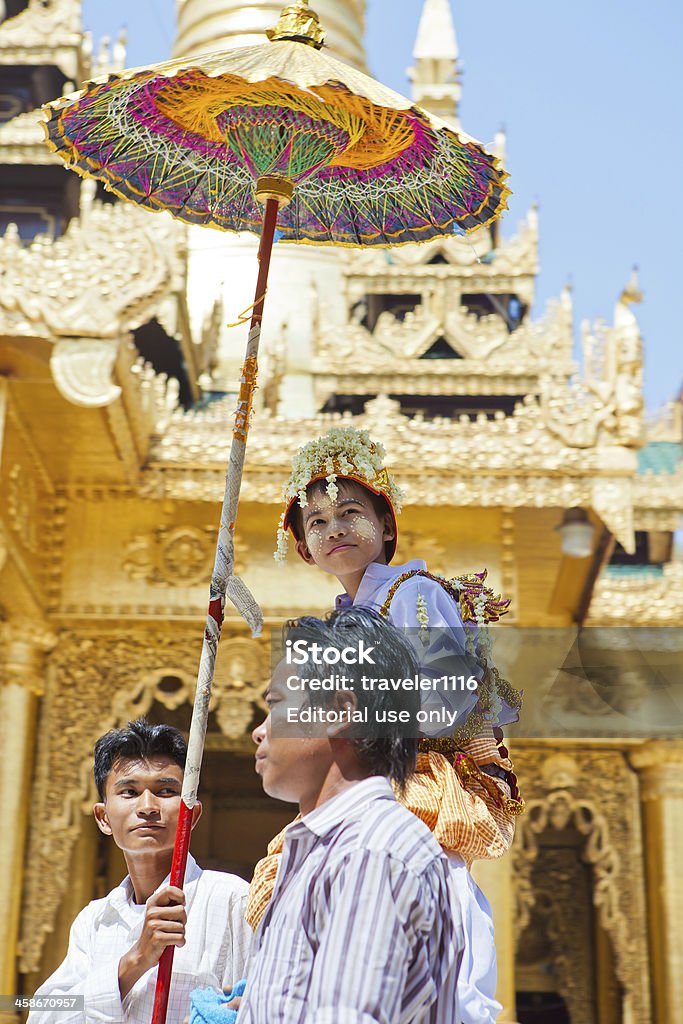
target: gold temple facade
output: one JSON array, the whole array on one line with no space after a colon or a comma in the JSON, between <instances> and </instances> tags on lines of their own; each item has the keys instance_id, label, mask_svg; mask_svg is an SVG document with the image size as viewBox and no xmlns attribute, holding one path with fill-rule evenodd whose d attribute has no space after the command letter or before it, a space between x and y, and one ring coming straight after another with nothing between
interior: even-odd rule
<instances>
[{"instance_id":1,"label":"gold temple facade","mask_svg":"<svg viewBox=\"0 0 683 1024\"><path fill-rule=\"evenodd\" d=\"M0 921L1 993L31 992L62 959L71 922L82 906L120 881L124 865L92 823L91 749L99 734L140 714L188 728L233 415L241 335L224 324L249 302L254 241L195 229L117 201L64 169L42 142L39 105L124 59L121 44L95 55L83 34L78 0L7 0L0 33L0 784L6 824L0 835L0 875L6 912ZM450 575L487 568L492 585L513 599L505 625L535 629L680 626L683 622L683 571L672 546L683 508L682 405L674 403L653 425L644 420L637 279L626 284L610 323L582 324L583 371L574 362L572 295L567 287L537 320L530 317L538 268L539 215L533 207L512 238L483 228L473 236L380 252L275 248L263 363L238 520L236 568L265 611L264 638L254 641L229 605L218 660L201 794L206 809L192 849L203 865L248 874L292 809L265 798L253 770L249 732L261 715L260 696L269 673L269 638L288 616L328 609L339 588L292 557L282 570L273 559L282 488L294 450L338 422L364 425L382 440L408 501L399 521L398 562L423 556L432 570ZM521 739L510 744L527 804L510 857L474 868L494 907L503 1021L585 1024L670 1024L683 1002L683 890L676 856L683 848L683 741L578 734L584 739ZM411 75L416 100L457 121L457 42L447 2L425 0ZM251 41L275 20L281 3L255 0L247 9L231 0L179 0L176 54ZM319 0L317 8L343 58L363 66L363 0ZM590 555L563 554L559 530L571 509L582 509L594 532ZM588 721L595 710L578 692L570 711ZM618 696L638 701L637 682L623 675ZM533 698L537 680L514 679Z\"/></svg>"}]
</instances>

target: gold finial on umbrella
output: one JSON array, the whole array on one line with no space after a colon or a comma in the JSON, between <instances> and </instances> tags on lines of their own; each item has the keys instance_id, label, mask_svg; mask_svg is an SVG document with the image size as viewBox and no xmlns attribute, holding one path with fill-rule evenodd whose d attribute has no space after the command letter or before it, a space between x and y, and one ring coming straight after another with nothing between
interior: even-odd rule
<instances>
[{"instance_id":1,"label":"gold finial on umbrella","mask_svg":"<svg viewBox=\"0 0 683 1024\"><path fill-rule=\"evenodd\" d=\"M310 45L318 49L322 48L326 35L320 24L318 15L308 7L308 0L297 0L284 8L276 26L272 29L267 30L266 34L270 41L295 41Z\"/></svg>"}]
</instances>

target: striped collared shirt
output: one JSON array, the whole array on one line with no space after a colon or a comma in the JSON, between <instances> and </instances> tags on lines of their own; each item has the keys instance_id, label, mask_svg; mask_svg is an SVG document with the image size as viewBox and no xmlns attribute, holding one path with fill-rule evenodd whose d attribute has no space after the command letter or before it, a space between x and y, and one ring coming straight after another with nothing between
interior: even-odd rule
<instances>
[{"instance_id":1,"label":"striped collared shirt","mask_svg":"<svg viewBox=\"0 0 683 1024\"><path fill-rule=\"evenodd\" d=\"M255 936L254 956L248 972L248 984L239 1015L239 1024L418 1024L454 1024L458 1021L456 983L464 945L462 924L449 913L448 867L443 853L426 826L396 801L389 781L382 777L373 777L353 785L288 827L274 894Z\"/></svg>"}]
</instances>

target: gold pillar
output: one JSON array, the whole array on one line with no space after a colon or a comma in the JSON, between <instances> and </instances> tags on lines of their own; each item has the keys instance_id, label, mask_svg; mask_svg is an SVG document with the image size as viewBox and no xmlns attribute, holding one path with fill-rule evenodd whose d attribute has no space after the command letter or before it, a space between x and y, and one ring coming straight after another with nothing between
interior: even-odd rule
<instances>
[{"instance_id":1,"label":"gold pillar","mask_svg":"<svg viewBox=\"0 0 683 1024\"><path fill-rule=\"evenodd\" d=\"M55 638L50 634L33 629L25 621L11 621L0 624L0 806L4 815L0 832L0 904L4 909L0 917L0 991L6 993L16 992L16 958L22 895L23 865L30 799L37 697L43 691L45 654L54 644Z\"/></svg>"},{"instance_id":2,"label":"gold pillar","mask_svg":"<svg viewBox=\"0 0 683 1024\"><path fill-rule=\"evenodd\" d=\"M648 917L655 1024L667 1024L678 1019L683 1002L683 877L681 873L681 853L683 846L683 740L655 740L633 750L629 759L639 774L643 815L646 862Z\"/></svg>"},{"instance_id":3,"label":"gold pillar","mask_svg":"<svg viewBox=\"0 0 683 1024\"><path fill-rule=\"evenodd\" d=\"M512 877L512 859L509 852L500 859L489 861L479 860L473 866L472 875L491 904L495 933L497 960L497 998L504 1005L498 1020L499 1024L516 1024L516 995L514 953L515 947L514 924L514 895Z\"/></svg>"}]
</instances>

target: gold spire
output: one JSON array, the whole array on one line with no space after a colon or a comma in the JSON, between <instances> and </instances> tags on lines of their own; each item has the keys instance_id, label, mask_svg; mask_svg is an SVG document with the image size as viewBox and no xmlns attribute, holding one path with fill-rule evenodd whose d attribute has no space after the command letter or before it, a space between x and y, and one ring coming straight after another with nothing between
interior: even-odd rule
<instances>
[{"instance_id":1,"label":"gold spire","mask_svg":"<svg viewBox=\"0 0 683 1024\"><path fill-rule=\"evenodd\" d=\"M301 42L313 46L318 49L322 48L326 35L320 24L318 15L308 7L308 0L297 0L284 8L275 27L266 31L267 37L272 41L288 40Z\"/></svg>"},{"instance_id":2,"label":"gold spire","mask_svg":"<svg viewBox=\"0 0 683 1024\"><path fill-rule=\"evenodd\" d=\"M643 300L643 293L640 288L638 272L638 267L634 266L629 280L626 286L622 292L619 301L625 305L641 303Z\"/></svg>"}]
</instances>

